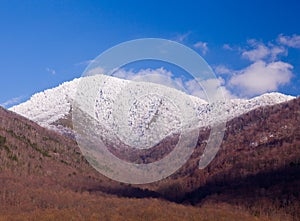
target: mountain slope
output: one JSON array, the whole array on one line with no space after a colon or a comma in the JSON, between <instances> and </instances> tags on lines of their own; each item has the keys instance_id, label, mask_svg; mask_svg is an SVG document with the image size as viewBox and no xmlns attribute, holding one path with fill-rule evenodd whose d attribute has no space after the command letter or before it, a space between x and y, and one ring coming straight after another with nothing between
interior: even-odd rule
<instances>
[{"instance_id":1,"label":"mountain slope","mask_svg":"<svg viewBox=\"0 0 300 221\"><path fill-rule=\"evenodd\" d=\"M223 220L247 219L252 220L297 220L300 216L300 176L300 111L300 97L285 103L258 108L231 120L227 124L225 136L219 152L216 157L206 169L199 170L197 166L200 155L203 151L209 130L205 129L201 130L198 145L190 160L178 171L170 177L161 181L151 184L139 186L124 185L110 180L104 177L91 168L80 153L79 149L74 141L49 130L42 128L35 123L13 113L0 108L0 143L1 169L0 214L4 215L5 219L12 220L20 214L30 220L50 216L67 220L71 217L79 219L92 220L91 209L95 217L102 217L105 213L108 220L113 217L111 208L117 209L116 216L125 215L134 221L133 217L153 214L157 219L166 217L160 214L160 208L169 212L167 218L173 217L175 213L181 220L219 220L223 217L229 217ZM141 211L132 210L132 206L128 207L128 199L123 196L133 198L130 205L136 205ZM175 201L187 206L176 205L167 201ZM169 143L162 143L163 147L168 148ZM157 200L147 199L150 197L158 198ZM114 205L108 208L104 204ZM189 211L187 216L184 211Z\"/></svg>"},{"instance_id":2,"label":"mountain slope","mask_svg":"<svg viewBox=\"0 0 300 221\"><path fill-rule=\"evenodd\" d=\"M197 167L199 156L203 151L209 131L203 131L200 135L200 140L195 152L189 162L174 175L166 180L167 186L174 186L170 195L170 187L165 189L169 197L173 194L172 198L179 202L188 202L193 204L200 205L206 202L224 202L239 205L243 205L251 210L256 214L266 214L273 216L281 211L285 211L296 220L300 219L300 113L300 98L287 102L271 106L258 108L231 120L227 124L225 135L220 149L216 157L207 168L200 170ZM177 179L176 182L171 179ZM283 220L289 219L285 217Z\"/></svg>"},{"instance_id":3,"label":"mountain slope","mask_svg":"<svg viewBox=\"0 0 300 221\"><path fill-rule=\"evenodd\" d=\"M43 181L60 185L74 185L74 189L85 186L85 183L88 186L99 181L88 178L90 176L100 179L97 173L93 171L85 160L81 155L80 151L74 141L39 126L35 123L4 109L0 108L0 135L1 157L1 166L0 170L2 175L6 174L9 177L11 173L13 176L17 175L23 178L37 175L41 177L40 181L33 179L31 183L32 185L37 181L36 185L40 185ZM75 174L81 175L76 178Z\"/></svg>"},{"instance_id":4,"label":"mountain slope","mask_svg":"<svg viewBox=\"0 0 300 221\"><path fill-rule=\"evenodd\" d=\"M242 211L229 204L207 204L200 209L190 206L179 205L162 199L155 199L147 197L155 197L155 194L148 191L110 181L94 171L81 156L79 150L74 141L39 126L35 123L13 113L0 108L0 216L0 220L125 220L134 220L138 219L143 220L218 220L222 219L227 220L242 219L246 221L253 220L254 216L246 211ZM262 215L258 220L271 220ZM127 194L127 198L119 197ZM114 194L106 194L105 192Z\"/></svg>"}]
</instances>

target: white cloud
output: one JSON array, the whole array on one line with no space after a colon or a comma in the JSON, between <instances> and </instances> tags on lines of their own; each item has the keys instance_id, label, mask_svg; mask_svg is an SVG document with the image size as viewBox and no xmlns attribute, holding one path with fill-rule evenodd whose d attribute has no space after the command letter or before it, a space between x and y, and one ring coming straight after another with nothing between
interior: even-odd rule
<instances>
[{"instance_id":1,"label":"white cloud","mask_svg":"<svg viewBox=\"0 0 300 221\"><path fill-rule=\"evenodd\" d=\"M242 58L249 60L252 64L240 70L231 70L223 65L216 66L214 69L217 74L231 74L229 79L226 83L226 87L236 94L239 94L240 97L249 97L262 94L268 92L278 90L281 85L284 85L290 82L293 75L292 71L293 67L291 64L281 61L280 58L288 55L288 47L296 47L300 48L300 36L298 35L289 36L279 35L276 41L270 41L266 43L253 39L248 40L246 47L233 46L226 44L223 45L223 49L236 51L240 53Z\"/></svg>"},{"instance_id":2,"label":"white cloud","mask_svg":"<svg viewBox=\"0 0 300 221\"><path fill-rule=\"evenodd\" d=\"M247 41L247 42L250 47L251 48L247 50L245 49L241 49L242 53L242 57L254 62L261 60L268 60L273 61L277 60L277 59L280 54L285 55L287 55L287 49L282 46L275 45L269 42L267 45L254 39L251 39Z\"/></svg>"},{"instance_id":3,"label":"white cloud","mask_svg":"<svg viewBox=\"0 0 300 221\"><path fill-rule=\"evenodd\" d=\"M285 36L282 34L281 33L278 37L278 42L289 47L296 48L300 48L300 35L297 35L295 34L291 36Z\"/></svg>"},{"instance_id":4,"label":"white cloud","mask_svg":"<svg viewBox=\"0 0 300 221\"><path fill-rule=\"evenodd\" d=\"M180 42L182 42L188 38L188 36L192 33L190 31L188 32L183 34L179 34L175 37L175 41Z\"/></svg>"},{"instance_id":5,"label":"white cloud","mask_svg":"<svg viewBox=\"0 0 300 221\"><path fill-rule=\"evenodd\" d=\"M122 69L122 68L115 71L112 75L112 76L117 77L123 79L138 81L150 82L160 84L180 90L182 90L183 85L179 78L173 79L172 80L173 74L173 73L161 67L162 68L153 69L147 68L149 69L142 69L137 72L135 72L132 70L126 71L128 70Z\"/></svg>"},{"instance_id":6,"label":"white cloud","mask_svg":"<svg viewBox=\"0 0 300 221\"><path fill-rule=\"evenodd\" d=\"M0 106L5 107L3 108L7 108L19 103L23 100L25 96L21 95L23 96L16 97L8 100L0 104Z\"/></svg>"},{"instance_id":7,"label":"white cloud","mask_svg":"<svg viewBox=\"0 0 300 221\"><path fill-rule=\"evenodd\" d=\"M185 82L185 86L190 95L196 96L202 99L206 100L208 99L207 94L211 100L219 100L225 98L230 99L235 97L225 88L224 83L225 83L224 79L220 78L211 78L213 79L209 79L200 81L196 81L195 79Z\"/></svg>"},{"instance_id":8,"label":"white cloud","mask_svg":"<svg viewBox=\"0 0 300 221\"><path fill-rule=\"evenodd\" d=\"M209 50L208 47L208 43L206 42L199 41L193 45L194 47L200 50L201 50L202 54L205 55L208 51Z\"/></svg>"},{"instance_id":9,"label":"white cloud","mask_svg":"<svg viewBox=\"0 0 300 221\"><path fill-rule=\"evenodd\" d=\"M278 55L283 54L283 55L287 55L287 50L283 47L277 46L273 46L270 48L270 52L271 60L273 60L273 61L277 59Z\"/></svg>"},{"instance_id":10,"label":"white cloud","mask_svg":"<svg viewBox=\"0 0 300 221\"><path fill-rule=\"evenodd\" d=\"M267 63L261 60L260 60L243 69L230 79L229 84L232 87L236 87L239 91L241 96L250 96L257 95L272 91L276 91L280 85L283 85L289 83L292 77L292 73L293 65L280 61L273 62Z\"/></svg>"},{"instance_id":11,"label":"white cloud","mask_svg":"<svg viewBox=\"0 0 300 221\"><path fill-rule=\"evenodd\" d=\"M224 87L224 81L222 78L214 79L210 79L203 81L199 81L201 85L195 79L186 81L179 77L174 77L173 73L163 68L156 69L143 69L136 72L131 70L129 71L122 69L117 70L112 76L130 80L141 81L156 83L180 90L188 94L199 97L203 99L207 100L206 92L207 94L208 92L213 100L222 94L227 98L231 98L234 96Z\"/></svg>"},{"instance_id":12,"label":"white cloud","mask_svg":"<svg viewBox=\"0 0 300 221\"><path fill-rule=\"evenodd\" d=\"M118 77L123 79L134 80L143 79L141 78L146 77L152 75L162 75L168 77L172 77L173 75L173 73L172 72L167 70L162 67L161 68L153 69L148 68L146 69L142 69L137 72L135 72L132 70L126 71L128 70L122 69L122 68L115 71L112 75L113 76Z\"/></svg>"},{"instance_id":13,"label":"white cloud","mask_svg":"<svg viewBox=\"0 0 300 221\"><path fill-rule=\"evenodd\" d=\"M225 66L226 65L219 65L215 67L214 70L216 74L231 74L233 71Z\"/></svg>"},{"instance_id":14,"label":"white cloud","mask_svg":"<svg viewBox=\"0 0 300 221\"><path fill-rule=\"evenodd\" d=\"M56 73L56 71L55 70L48 67L47 66L46 71L53 75L57 74Z\"/></svg>"},{"instance_id":15,"label":"white cloud","mask_svg":"<svg viewBox=\"0 0 300 221\"><path fill-rule=\"evenodd\" d=\"M223 47L223 49L231 51L235 50L232 48L234 47L232 47L228 44L224 44Z\"/></svg>"},{"instance_id":16,"label":"white cloud","mask_svg":"<svg viewBox=\"0 0 300 221\"><path fill-rule=\"evenodd\" d=\"M260 60L264 58L270 54L270 52L268 48L263 44L259 44L253 49L246 51L243 52L242 55L245 58L249 59L251 61L255 61Z\"/></svg>"},{"instance_id":17,"label":"white cloud","mask_svg":"<svg viewBox=\"0 0 300 221\"><path fill-rule=\"evenodd\" d=\"M92 69L89 69L89 70L85 72L85 76L91 76L101 74L105 74L105 72L104 68L100 67L96 67Z\"/></svg>"}]
</instances>

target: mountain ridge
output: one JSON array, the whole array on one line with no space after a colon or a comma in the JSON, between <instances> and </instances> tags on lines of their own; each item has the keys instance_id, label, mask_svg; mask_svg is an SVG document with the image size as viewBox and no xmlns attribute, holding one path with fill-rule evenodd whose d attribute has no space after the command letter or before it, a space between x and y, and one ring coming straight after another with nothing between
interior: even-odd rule
<instances>
[{"instance_id":1,"label":"mountain ridge","mask_svg":"<svg viewBox=\"0 0 300 221\"><path fill-rule=\"evenodd\" d=\"M8 109L32 120L42 126L59 132L74 137L72 129L72 116L70 116L72 109L72 104L76 98L76 92L82 80L78 78L64 83L57 87L43 91L32 96L28 101L12 107ZM251 99L236 99L221 101L217 103L209 103L199 98L183 94L174 89L170 89L171 92L184 99L190 98L195 103L192 107L195 113L195 118L197 119L199 127L208 126L216 121L227 121L256 108L263 106L271 105L287 101L295 98L295 97L274 92L265 94ZM165 136L169 133L177 134L180 122L176 118L178 110L166 111L156 105L158 102L162 103L161 98L145 97L147 104L139 104L138 109L143 105L153 106L154 110L150 109L143 112L136 112L141 110L137 109L128 115L132 115L132 119L128 118L128 122L124 121L124 124L132 124L133 121L136 124L128 127L127 131L123 132L123 139L142 137L144 138L143 145L149 145L146 140L150 140L151 133L160 134ZM108 76L98 76L100 81L103 81L103 88L99 88L99 93L96 97L95 108L93 115L106 127L113 131L120 130L113 125L120 125L120 119L125 118L116 115L113 111L119 96L119 91L123 89L129 84L135 84L133 90L138 87L145 87L150 83L142 82L137 83ZM153 117L153 113L159 110L161 118L164 119L161 123L164 130L162 132L152 131L148 132L149 123ZM156 87L159 90L166 90L166 87L161 85ZM214 113L215 110L222 110L221 114ZM171 102L163 104L170 107ZM126 133L129 131L135 131L128 134ZM107 138L112 135L106 134ZM128 140L129 144L134 141ZM151 83L151 87L156 84Z\"/></svg>"}]
</instances>

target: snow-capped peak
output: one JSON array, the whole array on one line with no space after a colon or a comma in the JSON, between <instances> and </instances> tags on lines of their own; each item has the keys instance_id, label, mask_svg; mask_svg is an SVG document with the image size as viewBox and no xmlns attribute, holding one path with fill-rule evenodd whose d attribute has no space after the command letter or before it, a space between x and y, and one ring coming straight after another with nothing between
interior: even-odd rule
<instances>
[{"instance_id":1,"label":"snow-capped peak","mask_svg":"<svg viewBox=\"0 0 300 221\"><path fill-rule=\"evenodd\" d=\"M151 140L158 140L171 133L177 133L182 125L182 121L179 116L180 112L178 105L160 95L160 91L164 91L185 102L188 98L192 103L190 107L194 110L197 121L195 126L208 126L219 120L223 121L231 119L249 111L262 106L271 105L287 101L295 97L277 93L269 93L250 99L234 99L218 104L214 103L210 104L204 100L186 94L180 91L157 84L142 82L134 82L112 77L105 76L104 83L98 90L91 115L108 128L115 131L122 130L125 126L128 133L123 133L123 138L129 144L134 145L134 141L139 140L140 144L145 145L147 144L152 145ZM34 95L25 102L9 109L32 120L45 127L63 132L67 129L56 123L59 120L67 117L70 113L72 109L72 104L76 96L76 92L82 79L75 79L71 81L63 83L57 87L43 91ZM118 111L118 106L123 105L119 95L130 97L131 106L127 108L128 110L126 120L120 119L125 114L114 114L114 111ZM142 100L138 100L135 96L137 96L136 89L141 91L147 88L157 88L158 93L151 95L145 95ZM215 114L212 113L214 105L222 106L221 113ZM119 93L127 86L129 82L130 88L127 95L123 95ZM153 133L154 127L161 129ZM124 122L122 126L118 125L120 121ZM159 137L153 137L153 134L157 135ZM98 78L103 78L101 74Z\"/></svg>"}]
</instances>

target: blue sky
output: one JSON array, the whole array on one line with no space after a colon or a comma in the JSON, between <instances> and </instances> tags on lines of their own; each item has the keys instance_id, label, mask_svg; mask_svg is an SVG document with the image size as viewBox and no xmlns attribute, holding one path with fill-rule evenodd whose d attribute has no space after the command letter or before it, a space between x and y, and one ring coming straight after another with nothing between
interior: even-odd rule
<instances>
[{"instance_id":1,"label":"blue sky","mask_svg":"<svg viewBox=\"0 0 300 221\"><path fill-rule=\"evenodd\" d=\"M230 95L240 97L251 97L269 91L276 91L293 95L300 95L300 4L297 0L260 1L256 0L248 1L155 1L91 1L87 0L81 1L32 1L0 0L0 69L1 73L0 104L7 107L25 100L35 93L56 86L65 81L80 77L88 62L107 49L122 42L139 38L163 38L177 41L197 51L214 68L219 80L216 84L225 88Z\"/></svg>"}]
</instances>

